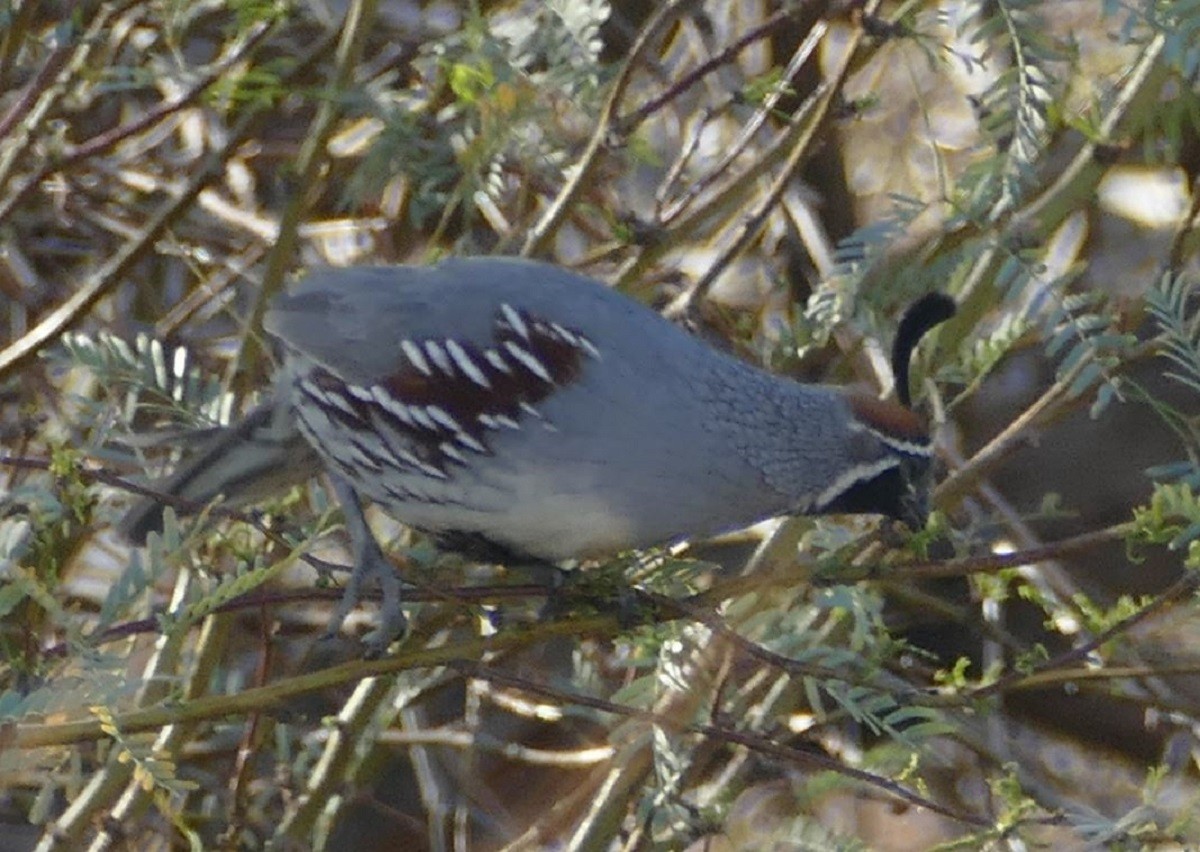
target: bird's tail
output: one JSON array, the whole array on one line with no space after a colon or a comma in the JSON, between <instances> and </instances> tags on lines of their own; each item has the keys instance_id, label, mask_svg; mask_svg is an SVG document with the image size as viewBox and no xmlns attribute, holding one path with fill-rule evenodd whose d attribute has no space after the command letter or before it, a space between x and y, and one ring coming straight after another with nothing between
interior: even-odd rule
<instances>
[{"instance_id":1,"label":"bird's tail","mask_svg":"<svg viewBox=\"0 0 1200 852\"><path fill-rule=\"evenodd\" d=\"M269 401L254 410L236 425L215 430L173 474L153 485L155 490L202 506L220 496L233 505L251 503L279 493L316 475L321 469L319 458L297 428L292 413L277 401ZM120 522L119 531L134 543L143 543L150 532L161 531L163 522L164 503L148 497L139 500Z\"/></svg>"}]
</instances>

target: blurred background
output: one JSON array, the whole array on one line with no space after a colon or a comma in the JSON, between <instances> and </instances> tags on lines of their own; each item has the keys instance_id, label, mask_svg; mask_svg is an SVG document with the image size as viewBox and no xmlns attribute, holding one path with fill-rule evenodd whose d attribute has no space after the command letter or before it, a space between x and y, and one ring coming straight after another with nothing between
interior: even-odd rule
<instances>
[{"instance_id":1,"label":"blurred background","mask_svg":"<svg viewBox=\"0 0 1200 852\"><path fill-rule=\"evenodd\" d=\"M1198 437L1200 330L1195 301L1200 123L1200 5L1187 1L840 2L548 0L521 2L25 2L0 6L0 849L662 849L1193 848L1200 844L1196 728L1200 705ZM269 389L276 357L258 327L266 303L305 267L424 262L465 254L522 254L573 267L658 308L717 346L791 377L895 393L886 355L903 307L933 289L954 295L961 312L924 342L914 364L914 397L936 431L940 478L930 527L913 535L870 518L777 520L720 540L586 566L567 612L540 619L544 596L521 576L447 556L381 513L370 516L414 594L412 633L383 660L364 661L354 634L369 629L374 612L364 605L338 641L320 640L338 591L322 587L297 551L345 564L345 530L323 481L279 495L250 514L172 520L147 549L134 549L111 529L142 485L173 468L200 430L235 419ZM613 615L620 596L641 602L635 626Z\"/></svg>"}]
</instances>

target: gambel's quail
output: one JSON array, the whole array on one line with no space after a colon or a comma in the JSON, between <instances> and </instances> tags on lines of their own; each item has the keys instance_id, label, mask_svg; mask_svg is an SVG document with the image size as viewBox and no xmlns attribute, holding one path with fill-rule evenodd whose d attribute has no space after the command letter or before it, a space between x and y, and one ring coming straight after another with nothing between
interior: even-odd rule
<instances>
[{"instance_id":1,"label":"gambel's quail","mask_svg":"<svg viewBox=\"0 0 1200 852\"><path fill-rule=\"evenodd\" d=\"M549 264L515 259L449 259L436 265L327 269L311 272L269 310L264 328L281 342L286 358L272 399L236 426L221 431L160 488L198 504L218 497L246 503L268 490L327 470L345 510L357 563L335 624L353 607L361 582L372 577L384 585L383 623L370 641L377 651L404 629L399 581L369 531L359 501L363 497L450 549L502 559L547 562L602 555L726 531L780 514L878 513L916 525L925 522L932 452L925 423L909 408L907 371L910 353L926 330L953 314L953 301L936 293L917 302L901 321L892 355L901 405L833 387L808 385L775 376L706 345L642 305L593 280ZM122 527L136 541L161 525L162 506L146 500L129 514Z\"/></svg>"}]
</instances>

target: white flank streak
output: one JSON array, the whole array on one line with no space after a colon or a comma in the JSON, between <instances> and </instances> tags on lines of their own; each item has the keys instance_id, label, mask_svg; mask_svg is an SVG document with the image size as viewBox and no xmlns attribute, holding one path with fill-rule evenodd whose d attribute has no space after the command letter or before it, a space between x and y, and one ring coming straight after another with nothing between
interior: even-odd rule
<instances>
[{"instance_id":1,"label":"white flank streak","mask_svg":"<svg viewBox=\"0 0 1200 852\"><path fill-rule=\"evenodd\" d=\"M457 441L468 448L480 453L488 453L487 447L481 443L468 433L460 431L454 435Z\"/></svg>"},{"instance_id":2,"label":"white flank streak","mask_svg":"<svg viewBox=\"0 0 1200 852\"><path fill-rule=\"evenodd\" d=\"M393 451L404 461L414 467L420 469L424 468L425 464L410 451L403 448L393 448Z\"/></svg>"},{"instance_id":3,"label":"white flank streak","mask_svg":"<svg viewBox=\"0 0 1200 852\"><path fill-rule=\"evenodd\" d=\"M491 386L486 377L463 348L454 339L448 339L445 343L446 349L453 360L467 377L476 384L490 390Z\"/></svg>"},{"instance_id":4,"label":"white flank streak","mask_svg":"<svg viewBox=\"0 0 1200 852\"><path fill-rule=\"evenodd\" d=\"M376 471L382 470L380 464L369 456L357 446L350 444L349 449L352 457L361 465L369 469Z\"/></svg>"},{"instance_id":5,"label":"white flank streak","mask_svg":"<svg viewBox=\"0 0 1200 852\"><path fill-rule=\"evenodd\" d=\"M426 406L426 411L431 418L439 424L448 429L454 432L463 432L462 427L451 415L442 408L434 405Z\"/></svg>"},{"instance_id":6,"label":"white flank streak","mask_svg":"<svg viewBox=\"0 0 1200 852\"><path fill-rule=\"evenodd\" d=\"M522 338L529 339L529 333L527 325L516 310L506 303L502 303L500 307L508 323Z\"/></svg>"},{"instance_id":7,"label":"white flank streak","mask_svg":"<svg viewBox=\"0 0 1200 852\"><path fill-rule=\"evenodd\" d=\"M438 426L429 415L426 410L420 406L410 406L411 413L419 426L432 431L436 431Z\"/></svg>"},{"instance_id":8,"label":"white flank streak","mask_svg":"<svg viewBox=\"0 0 1200 852\"><path fill-rule=\"evenodd\" d=\"M530 353L511 341L505 341L504 346L515 359L536 375L548 383L552 383L553 381L550 375L542 363Z\"/></svg>"},{"instance_id":9,"label":"white flank streak","mask_svg":"<svg viewBox=\"0 0 1200 852\"><path fill-rule=\"evenodd\" d=\"M519 430L520 426L519 423L506 415L500 414L494 415L494 420L500 425L513 430Z\"/></svg>"},{"instance_id":10,"label":"white flank streak","mask_svg":"<svg viewBox=\"0 0 1200 852\"><path fill-rule=\"evenodd\" d=\"M860 465L852 468L837 478L834 482L818 495L814 503L818 506L825 506L857 483L868 481L887 470L899 466L899 461L895 459L885 459L868 465Z\"/></svg>"},{"instance_id":11,"label":"white flank streak","mask_svg":"<svg viewBox=\"0 0 1200 852\"><path fill-rule=\"evenodd\" d=\"M373 402L373 396L369 390L353 384L348 384L345 386L349 395L361 401L368 402Z\"/></svg>"},{"instance_id":12,"label":"white flank streak","mask_svg":"<svg viewBox=\"0 0 1200 852\"><path fill-rule=\"evenodd\" d=\"M317 386L308 379L305 378L300 380L299 384L305 392L323 401L329 402L329 396L325 391Z\"/></svg>"},{"instance_id":13,"label":"white flank streak","mask_svg":"<svg viewBox=\"0 0 1200 852\"><path fill-rule=\"evenodd\" d=\"M420 348L412 340L405 339L400 342L401 349L408 359L418 371L427 376L431 376L432 372L426 359Z\"/></svg>"},{"instance_id":14,"label":"white flank streak","mask_svg":"<svg viewBox=\"0 0 1200 852\"><path fill-rule=\"evenodd\" d=\"M551 322L550 326L556 334L559 337L573 346L579 347L579 341L575 334L559 324Z\"/></svg>"},{"instance_id":15,"label":"white flank streak","mask_svg":"<svg viewBox=\"0 0 1200 852\"><path fill-rule=\"evenodd\" d=\"M485 413L477 415L477 421L486 428L495 429L498 425L496 419Z\"/></svg>"},{"instance_id":16,"label":"white flank streak","mask_svg":"<svg viewBox=\"0 0 1200 852\"><path fill-rule=\"evenodd\" d=\"M377 385L373 389L373 394L376 401L384 410L392 414L409 426L415 425L411 406L405 404L391 397L383 387Z\"/></svg>"},{"instance_id":17,"label":"white flank streak","mask_svg":"<svg viewBox=\"0 0 1200 852\"><path fill-rule=\"evenodd\" d=\"M314 397L327 404L337 408L350 415L357 414L347 401L339 395L330 393L307 380L301 380L301 386L305 392Z\"/></svg>"},{"instance_id":18,"label":"white flank streak","mask_svg":"<svg viewBox=\"0 0 1200 852\"><path fill-rule=\"evenodd\" d=\"M519 406L530 415L542 420L542 416L538 410L527 402L522 401Z\"/></svg>"},{"instance_id":19,"label":"white flank streak","mask_svg":"<svg viewBox=\"0 0 1200 852\"><path fill-rule=\"evenodd\" d=\"M440 451L450 458L452 458L461 463L466 464L467 460L454 446L447 442L442 442L439 446Z\"/></svg>"},{"instance_id":20,"label":"white flank streak","mask_svg":"<svg viewBox=\"0 0 1200 852\"><path fill-rule=\"evenodd\" d=\"M333 406L350 415L357 417L357 413L353 407L340 394L324 394L324 399Z\"/></svg>"},{"instance_id":21,"label":"white flank streak","mask_svg":"<svg viewBox=\"0 0 1200 852\"><path fill-rule=\"evenodd\" d=\"M484 353L485 359L499 370L507 374L511 374L511 369L498 351L493 349L487 349Z\"/></svg>"},{"instance_id":22,"label":"white flank streak","mask_svg":"<svg viewBox=\"0 0 1200 852\"><path fill-rule=\"evenodd\" d=\"M579 344L590 356L597 360L601 360L601 354L598 348L587 338L582 335L578 336Z\"/></svg>"},{"instance_id":23,"label":"white flank streak","mask_svg":"<svg viewBox=\"0 0 1200 852\"><path fill-rule=\"evenodd\" d=\"M427 340L424 345L427 352L436 365L446 374L449 376L454 376L454 366L447 354L435 340Z\"/></svg>"},{"instance_id":24,"label":"white flank streak","mask_svg":"<svg viewBox=\"0 0 1200 852\"><path fill-rule=\"evenodd\" d=\"M352 459L345 456L341 453L342 447L334 447L327 444L325 446L327 450L331 455L336 463L343 469L348 478L352 479L361 472L353 463Z\"/></svg>"},{"instance_id":25,"label":"white flank streak","mask_svg":"<svg viewBox=\"0 0 1200 852\"><path fill-rule=\"evenodd\" d=\"M427 474L438 479L447 479L447 473L436 467L423 462L418 462L420 469Z\"/></svg>"},{"instance_id":26,"label":"white flank streak","mask_svg":"<svg viewBox=\"0 0 1200 852\"><path fill-rule=\"evenodd\" d=\"M446 479L447 477L444 471L423 461L409 451L402 448L398 452L400 458L422 472L439 479Z\"/></svg>"}]
</instances>

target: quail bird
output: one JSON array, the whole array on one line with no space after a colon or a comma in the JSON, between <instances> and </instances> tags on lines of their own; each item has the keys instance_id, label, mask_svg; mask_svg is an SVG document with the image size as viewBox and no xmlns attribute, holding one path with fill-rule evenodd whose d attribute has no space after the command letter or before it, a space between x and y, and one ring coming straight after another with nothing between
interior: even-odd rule
<instances>
[{"instance_id":1,"label":"quail bird","mask_svg":"<svg viewBox=\"0 0 1200 852\"><path fill-rule=\"evenodd\" d=\"M366 525L359 500L368 499L413 528L430 533L443 547L491 558L542 562L591 557L719 533L781 514L877 513L922 526L927 512L932 452L927 427L908 405L908 360L920 336L953 313L953 301L936 293L910 307L898 330L892 354L900 405L835 387L804 384L773 375L712 348L637 302L591 279L549 264L518 259L460 258L429 265L314 270L274 303L263 324L286 354L273 396L238 425L220 431L159 488L187 500L247 502L326 470L345 510L356 562L334 626L353 608L362 582L375 578L384 589L381 625L366 641L377 652L405 628L399 580ZM146 499L126 516L122 529L137 542L162 524L162 505Z\"/></svg>"}]
</instances>

